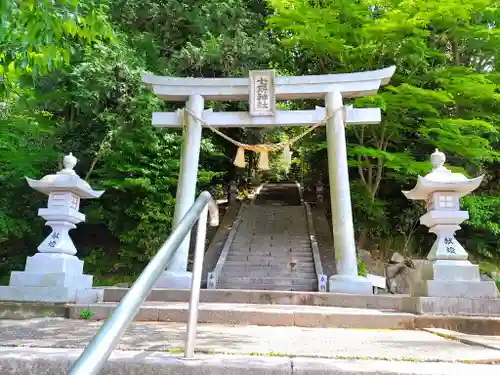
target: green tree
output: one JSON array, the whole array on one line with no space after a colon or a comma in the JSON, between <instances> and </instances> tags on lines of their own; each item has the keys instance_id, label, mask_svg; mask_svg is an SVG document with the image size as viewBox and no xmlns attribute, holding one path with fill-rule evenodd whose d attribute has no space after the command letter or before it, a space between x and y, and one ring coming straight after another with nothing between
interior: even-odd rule
<instances>
[{"instance_id":1,"label":"green tree","mask_svg":"<svg viewBox=\"0 0 500 375\"><path fill-rule=\"evenodd\" d=\"M378 96L358 99L353 103L357 106L380 106L384 111L381 125L356 127L348 130L349 153L353 188L356 222L362 234L371 231L373 236L380 235L380 228L393 228L398 219L392 208L400 189L413 182L416 175L429 169L428 156L436 146L447 153L449 161L466 173L479 173L495 163L498 158L496 150L498 139L498 87L495 73L500 35L497 28L500 14L496 2L491 0L459 1L403 1L399 0L383 1L372 0L348 1L339 0L330 2L302 0L276 1L268 0L273 13L268 19L268 27L286 51L282 54L288 58L279 61L285 69L308 73L325 73L370 70L396 64L397 70L391 82L392 86L382 89ZM310 159L314 165L325 159L323 138L315 138L311 151L316 152Z\"/></svg>"},{"instance_id":2,"label":"green tree","mask_svg":"<svg viewBox=\"0 0 500 375\"><path fill-rule=\"evenodd\" d=\"M11 152L0 154L11 167L16 167L17 180L7 177L12 185L11 194L0 201L0 218L13 217L25 226L17 226L15 221L0 226L1 256L11 259L2 272L7 277L9 269L20 267L42 238L42 220L25 220L36 216L36 206L42 206L44 197L30 191L22 177L26 174L38 178L59 168L58 161L65 153L72 152L80 159L75 170L95 187L107 190L100 200L83 203L88 221L71 233L81 254L88 260L89 271L98 274L133 274L142 269L143 263L152 256L166 238L170 229L176 192L182 134L180 130L156 130L151 125L151 113L160 110L174 110L179 104L165 103L155 97L142 83L140 75L144 70L160 74L191 75L237 75L255 65L267 66L270 56L261 8L251 10L244 1L220 2L108 1L109 7L94 7L91 1L78 2L80 12L99 12L99 20L109 20L117 38L100 37L99 32L87 39L84 35L56 35L57 30L45 30L54 37L50 41L30 39L41 51L45 44L57 47L57 54L47 54L53 60L70 50L72 59L53 61L34 72L33 66L26 66L8 78L13 82L24 84L24 76L35 77L31 90L10 91L9 104L13 108L4 119L20 135L18 143L13 143L10 130L0 131L0 145L6 144ZM231 165L233 146L205 131L200 161L198 188L219 192L221 180ZM47 28L60 26L50 24L50 15L37 15L41 8L36 8L32 22ZM15 13L25 9L18 3L9 8L8 21L12 22L28 15ZM12 44L21 40L14 27L2 36ZM33 129L33 141L41 143L39 148L33 147L21 131L25 128ZM45 121L42 128L32 119L40 113ZM19 195L19 212L13 212L12 201ZM26 163L17 162L21 154L26 156ZM21 69L21 60L15 60L14 65ZM70 6L73 2L61 3L56 6ZM46 2L38 2L34 7L42 7ZM226 108L229 104L221 103L219 108ZM12 122L16 115L20 117L18 122ZM49 141L44 143L45 131ZM29 166L30 159L38 160ZM233 136L244 135L236 131Z\"/></svg>"},{"instance_id":3,"label":"green tree","mask_svg":"<svg viewBox=\"0 0 500 375\"><path fill-rule=\"evenodd\" d=\"M0 0L0 18L2 26L0 30L0 89L5 90L13 86L17 86L20 78L31 79L70 63L71 56L75 49L75 43L82 41L89 43L99 39L112 37L111 29L106 17L107 6L105 2L89 0Z\"/></svg>"}]
</instances>

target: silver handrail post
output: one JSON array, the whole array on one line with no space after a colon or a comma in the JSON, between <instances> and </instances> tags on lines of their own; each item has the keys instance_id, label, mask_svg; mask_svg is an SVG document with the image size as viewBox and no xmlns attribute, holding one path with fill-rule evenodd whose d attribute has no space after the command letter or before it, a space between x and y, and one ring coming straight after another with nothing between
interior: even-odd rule
<instances>
[{"instance_id":1,"label":"silver handrail post","mask_svg":"<svg viewBox=\"0 0 500 375\"><path fill-rule=\"evenodd\" d=\"M200 294L202 271L204 256L208 211L208 207L205 207L200 216L198 222L194 258L192 283L189 307L189 313L187 329L184 358L194 358L194 350L198 317L198 310Z\"/></svg>"},{"instance_id":2,"label":"silver handrail post","mask_svg":"<svg viewBox=\"0 0 500 375\"><path fill-rule=\"evenodd\" d=\"M68 375L95 375L99 373L126 330L130 325L142 304L146 299L159 276L164 271L177 249L199 218L199 225L203 239L206 233L207 209L210 214L210 225L218 225L218 209L210 194L206 191L201 193L197 199L173 231L169 237L138 278L110 316L106 321L92 340L69 370ZM201 280L201 269L202 265L198 260L199 274L198 280ZM199 281L198 284L198 295L197 300L199 300ZM200 254L203 258L204 248Z\"/></svg>"}]
</instances>

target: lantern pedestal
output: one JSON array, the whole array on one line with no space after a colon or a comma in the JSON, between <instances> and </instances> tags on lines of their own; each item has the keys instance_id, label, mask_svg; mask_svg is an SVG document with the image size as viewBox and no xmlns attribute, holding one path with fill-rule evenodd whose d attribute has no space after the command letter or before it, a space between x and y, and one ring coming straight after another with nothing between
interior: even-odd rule
<instances>
[{"instance_id":1,"label":"lantern pedestal","mask_svg":"<svg viewBox=\"0 0 500 375\"><path fill-rule=\"evenodd\" d=\"M64 169L56 174L46 176L40 180L27 179L31 187L49 196L47 208L39 208L38 215L46 220L46 225L51 227L52 231L38 247L38 253L28 258L23 272L15 271L11 273L9 286L0 286L0 300L9 301L65 303L90 303L102 300L103 289L92 289L93 276L83 274L83 261L79 260L75 255L77 251L69 235L69 231L85 220L85 215L78 211L81 199L99 198L103 192L95 191L72 170L78 161L71 154L64 157Z\"/></svg>"},{"instance_id":2,"label":"lantern pedestal","mask_svg":"<svg viewBox=\"0 0 500 375\"><path fill-rule=\"evenodd\" d=\"M421 276L423 281L412 290L412 296L441 297L450 297L474 299L481 299L496 298L498 292L495 282L491 281L481 281L480 276L479 267L465 260L461 261L453 260L435 260L431 264L425 265L421 271Z\"/></svg>"},{"instance_id":3,"label":"lantern pedestal","mask_svg":"<svg viewBox=\"0 0 500 375\"><path fill-rule=\"evenodd\" d=\"M449 211L430 211L420 218L420 223L429 227L429 232L434 233L437 237L427 257L432 263L424 265L421 271L422 284L416 285L412 291L412 296L441 297L484 298L497 298L497 288L494 281L481 281L479 267L468 261L468 255L465 249L455 238L455 232L461 229L460 224L469 217L468 211L451 210Z\"/></svg>"},{"instance_id":4,"label":"lantern pedestal","mask_svg":"<svg viewBox=\"0 0 500 375\"><path fill-rule=\"evenodd\" d=\"M38 253L33 256L27 258L26 266L24 272L14 271L11 274L9 286L0 287L0 300L11 301L49 302L56 303L91 303L102 299L102 290L92 289L93 276L83 274L83 266L84 262L79 260L76 256L59 253Z\"/></svg>"}]
</instances>

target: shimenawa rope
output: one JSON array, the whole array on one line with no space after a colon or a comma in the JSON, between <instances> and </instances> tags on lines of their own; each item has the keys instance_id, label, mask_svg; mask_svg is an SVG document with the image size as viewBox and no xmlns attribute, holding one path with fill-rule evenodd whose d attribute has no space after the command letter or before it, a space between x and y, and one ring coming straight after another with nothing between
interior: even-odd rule
<instances>
[{"instance_id":1,"label":"shimenawa rope","mask_svg":"<svg viewBox=\"0 0 500 375\"><path fill-rule=\"evenodd\" d=\"M238 147L237 153L233 164L238 167L243 168L246 166L244 151L252 151L260 153L258 168L262 170L266 170L269 169L269 158L268 153L277 151L282 149L284 164L288 167L291 163L291 156L290 146L292 145L310 133L320 126L324 124L340 110L344 109L344 105L334 110L331 115L318 122L302 133L294 137L287 141L273 144L263 144L251 145L237 141L212 126L205 121L188 108L184 108L180 110L183 121L182 125L183 127L186 120L185 114L188 114L196 120L216 134Z\"/></svg>"}]
</instances>

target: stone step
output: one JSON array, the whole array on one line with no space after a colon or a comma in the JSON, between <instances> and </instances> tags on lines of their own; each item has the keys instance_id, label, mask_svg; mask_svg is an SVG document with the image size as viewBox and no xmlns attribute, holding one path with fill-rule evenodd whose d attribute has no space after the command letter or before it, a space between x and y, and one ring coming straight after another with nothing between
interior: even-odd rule
<instances>
[{"instance_id":1,"label":"stone step","mask_svg":"<svg viewBox=\"0 0 500 375\"><path fill-rule=\"evenodd\" d=\"M239 247L243 248L251 246L267 247L272 248L280 248L288 250L291 248L294 249L306 249L311 247L310 241L297 241L285 239L281 240L282 239L272 240L251 240L246 241L233 241L231 244L232 247Z\"/></svg>"},{"instance_id":2,"label":"stone step","mask_svg":"<svg viewBox=\"0 0 500 375\"><path fill-rule=\"evenodd\" d=\"M226 303L199 303L198 322L203 323L238 325L281 326L320 327L379 329L414 329L414 315L405 313L387 312L376 310L315 306L273 305L232 304ZM134 321L187 322L189 304L176 302L170 303L149 303L142 305ZM84 310L93 312L92 320L106 320L118 304L114 303L100 303L88 305L70 305L68 309L69 319L81 319L81 315Z\"/></svg>"},{"instance_id":3,"label":"stone step","mask_svg":"<svg viewBox=\"0 0 500 375\"><path fill-rule=\"evenodd\" d=\"M302 251L294 252L279 250L280 251L258 249L252 250L235 250L231 249L228 254L234 256L259 256L266 257L289 258L312 258L312 251Z\"/></svg>"},{"instance_id":4,"label":"stone step","mask_svg":"<svg viewBox=\"0 0 500 375\"><path fill-rule=\"evenodd\" d=\"M200 302L207 302L257 304L263 303L270 304L293 305L324 306L328 306L362 308L385 309L403 311L402 301L404 300L404 296L386 295L357 295L317 292L270 291L261 292L253 290L220 290L202 289L200 292ZM190 290L186 289L153 289L149 295L146 301L157 302L188 302L190 297ZM104 302L119 302L129 290L128 288L106 287L103 292Z\"/></svg>"},{"instance_id":5,"label":"stone step","mask_svg":"<svg viewBox=\"0 0 500 375\"><path fill-rule=\"evenodd\" d=\"M276 277L280 278L284 277L286 278L290 278L311 279L316 278L316 272L303 272L284 270L275 271L263 270L256 270L254 271L245 271L245 274L251 277ZM236 276L241 277L243 271L239 269L230 268L226 269L225 266L222 271L221 276Z\"/></svg>"},{"instance_id":6,"label":"stone step","mask_svg":"<svg viewBox=\"0 0 500 375\"><path fill-rule=\"evenodd\" d=\"M268 255L249 255L233 254L232 255L230 251L226 259L233 261L247 261L256 264L268 264L270 261L274 264L283 264L283 265L291 263L301 264L302 263L309 263L313 264L313 259L312 254L308 256L292 256Z\"/></svg>"},{"instance_id":7,"label":"stone step","mask_svg":"<svg viewBox=\"0 0 500 375\"><path fill-rule=\"evenodd\" d=\"M264 243L269 242L283 242L310 243L308 232L304 231L295 230L296 234L293 236L285 234L279 235L276 234L282 232L282 228L279 232L271 230L268 225L267 227L265 227L270 229L260 229L244 230L239 231L237 236L234 238L234 242L259 242L259 241ZM286 224L282 223L281 227Z\"/></svg>"},{"instance_id":8,"label":"stone step","mask_svg":"<svg viewBox=\"0 0 500 375\"><path fill-rule=\"evenodd\" d=\"M296 226L292 231L290 230L288 224L283 222L278 225L272 225L268 223L260 227L256 226L246 223L245 227L239 227L238 232L235 239L254 239L265 238L282 239L307 240L310 238L307 235L308 231L306 227L301 228ZM275 229L274 226L282 228L279 232L275 232L270 229ZM264 237L261 232L257 232L258 228L267 234ZM243 234L250 237L244 237L240 235ZM286 229L283 230L283 225L286 225Z\"/></svg>"},{"instance_id":9,"label":"stone step","mask_svg":"<svg viewBox=\"0 0 500 375\"><path fill-rule=\"evenodd\" d=\"M248 256L266 258L276 258L284 261L295 258L304 260L307 258L313 258L312 251L307 253L308 252L302 252L297 254L288 252L279 252L257 251L259 250L251 251L246 250L244 251L234 251L234 252L230 250L226 256L241 256L239 257Z\"/></svg>"},{"instance_id":10,"label":"stone step","mask_svg":"<svg viewBox=\"0 0 500 375\"><path fill-rule=\"evenodd\" d=\"M268 262L272 260L275 265L288 268L290 267L290 263L294 263L296 268L300 264L309 264L314 265L314 260L312 255L306 256L291 256L275 255L267 253L268 254L247 254L235 253L237 254L228 255L225 260L230 262L237 261L251 265L262 265L266 266L270 263Z\"/></svg>"},{"instance_id":11,"label":"stone step","mask_svg":"<svg viewBox=\"0 0 500 375\"><path fill-rule=\"evenodd\" d=\"M283 264L270 264L272 265L264 264L249 264L248 261L236 261L226 260L223 269L231 269L243 271L253 271L266 270L278 272L281 271L293 271L288 263L285 268ZM298 272L315 272L315 267L313 262L308 263L301 262L292 269Z\"/></svg>"},{"instance_id":12,"label":"stone step","mask_svg":"<svg viewBox=\"0 0 500 375\"><path fill-rule=\"evenodd\" d=\"M300 285L311 286L312 289L317 285L317 281L316 277L308 279L296 278L262 277L252 277L246 276L242 277L234 276L230 276L226 277L220 276L218 282L219 283L224 283L238 285L266 285L287 286L294 287L292 286Z\"/></svg>"},{"instance_id":13,"label":"stone step","mask_svg":"<svg viewBox=\"0 0 500 375\"><path fill-rule=\"evenodd\" d=\"M267 212L264 210L263 212L253 211L245 211L244 217L247 223L251 224L250 228L251 227L259 227L266 228L266 224L276 226L281 223L287 223L287 228L277 234L284 233L294 234L292 228L306 228L307 226L306 221L302 220L305 215L305 211L303 208L294 212L289 211L284 213L276 212Z\"/></svg>"},{"instance_id":14,"label":"stone step","mask_svg":"<svg viewBox=\"0 0 500 375\"><path fill-rule=\"evenodd\" d=\"M273 257L281 259L291 259L296 258L300 259L305 258L312 258L312 251L288 252L290 251L271 251L255 249L256 250L230 250L227 255L236 256L252 256L269 257Z\"/></svg>"},{"instance_id":15,"label":"stone step","mask_svg":"<svg viewBox=\"0 0 500 375\"><path fill-rule=\"evenodd\" d=\"M263 241L259 240L260 241L253 241L238 243L240 242L233 242L230 247L239 248L247 248L251 247L258 248L290 250L290 249L294 250L309 249L311 248L311 242L303 242L303 243L295 241L279 240L274 241L274 240Z\"/></svg>"},{"instance_id":16,"label":"stone step","mask_svg":"<svg viewBox=\"0 0 500 375\"><path fill-rule=\"evenodd\" d=\"M301 210L297 212L290 212L283 214L273 213L257 212L253 212L247 213L244 217L247 223L251 224L250 228L251 227L257 228L255 227L267 228L265 224L269 224L271 226L277 226L282 223L288 224L286 228L282 231L277 233L294 233L291 228L298 228L302 229L306 227L305 221L301 220L305 214L304 215L304 210Z\"/></svg>"},{"instance_id":17,"label":"stone step","mask_svg":"<svg viewBox=\"0 0 500 375\"><path fill-rule=\"evenodd\" d=\"M303 262L281 261L277 260L270 257L264 258L253 259L249 259L245 258L239 258L241 259L231 258L227 260L234 264L239 264L242 266L240 268L243 272L243 265L246 265L248 267L252 266L264 268L268 268L275 269L277 273L281 271L285 272L294 271L300 272L305 271L311 271L315 270L313 261L307 262L301 261ZM247 268L244 272L248 272L252 268Z\"/></svg>"},{"instance_id":18,"label":"stone step","mask_svg":"<svg viewBox=\"0 0 500 375\"><path fill-rule=\"evenodd\" d=\"M219 277L267 277L284 278L307 279L316 279L317 277L315 272L291 271L278 271L280 272L263 270L257 271L240 271L236 269L223 269Z\"/></svg>"},{"instance_id":19,"label":"stone step","mask_svg":"<svg viewBox=\"0 0 500 375\"><path fill-rule=\"evenodd\" d=\"M286 244L278 244L270 246L269 244L250 243L252 244L247 245L231 244L230 251L248 251L257 250L279 252L307 252L311 253L312 248L310 244L306 245Z\"/></svg>"},{"instance_id":20,"label":"stone step","mask_svg":"<svg viewBox=\"0 0 500 375\"><path fill-rule=\"evenodd\" d=\"M292 248L292 249L285 247L267 247L252 245L243 247L237 246L231 246L228 254L238 254L236 253L245 254L269 254L269 253L277 255L312 255L312 251L311 247L299 248Z\"/></svg>"},{"instance_id":21,"label":"stone step","mask_svg":"<svg viewBox=\"0 0 500 375\"><path fill-rule=\"evenodd\" d=\"M257 228L261 229L274 236L278 237L297 237L301 236L304 237L304 233L308 231L307 223L304 219L305 215L301 214L295 215L301 217L297 220L293 220L289 217L281 218L279 219L275 217L268 217L260 215L255 215L251 218L247 217L245 223L246 223L241 232L250 233ZM277 232L273 232L270 230L277 227L282 227L282 231ZM259 237L260 233L256 233L255 237ZM283 227L285 223L286 227Z\"/></svg>"},{"instance_id":22,"label":"stone step","mask_svg":"<svg viewBox=\"0 0 500 375\"><path fill-rule=\"evenodd\" d=\"M234 238L235 242L242 241L240 242L251 241L257 241L266 239L278 241L282 240L298 242L311 242L307 230L295 229L293 235L289 233L283 233L283 229L279 232L275 232L270 230L270 226L266 225L261 232L257 232L257 228L252 229L252 227L248 228L238 228L238 232ZM267 233L264 237L263 232ZM280 227L283 225L279 225Z\"/></svg>"},{"instance_id":23,"label":"stone step","mask_svg":"<svg viewBox=\"0 0 500 375\"><path fill-rule=\"evenodd\" d=\"M251 275L261 273L270 273L271 276L280 274L301 275L297 277L301 277L308 274L312 275L316 275L315 267L299 267L292 269L289 267L285 267L282 265L277 266L265 267L260 266L251 267L251 265L245 265L243 264L240 266L237 265L227 266L227 264L223 267L222 271L231 274L235 274L242 277L246 275Z\"/></svg>"},{"instance_id":24,"label":"stone step","mask_svg":"<svg viewBox=\"0 0 500 375\"><path fill-rule=\"evenodd\" d=\"M246 273L259 268L263 269L272 270L276 273L283 272L315 272L314 264L312 262L305 264L296 263L273 262L272 260L264 262L263 260L257 263L253 263L246 260L232 261L235 259L231 260L231 265L227 266L225 265L222 269L239 269L242 273ZM239 263L241 266L232 266ZM244 277L244 274L240 275ZM246 268L244 267L246 264Z\"/></svg>"},{"instance_id":25,"label":"stone step","mask_svg":"<svg viewBox=\"0 0 500 375\"><path fill-rule=\"evenodd\" d=\"M280 283L276 284L272 282L267 282L267 280L278 279L294 279L298 281L289 285L297 285L301 284L308 285L314 280L317 284L317 279L316 275L312 274L303 274L299 275L295 274L285 274L287 273L279 274L264 275L260 274L251 274L249 273L244 276L245 279L260 279L265 280L260 284L278 285L283 285L288 286L289 284L284 283ZM222 272L219 276L219 283L225 280L231 280L235 278L241 278L241 274L230 273L226 273ZM258 282L248 282L248 284L259 284ZM307 282L300 283L299 280L307 280ZM243 284L247 285L247 282L243 282Z\"/></svg>"},{"instance_id":26,"label":"stone step","mask_svg":"<svg viewBox=\"0 0 500 375\"><path fill-rule=\"evenodd\" d=\"M299 284L295 284L277 283L270 278L268 280L264 280L257 282L253 283L249 282L240 282L234 281L232 277L228 278L220 278L217 282L216 289L232 289L255 290L280 290L287 291L308 292L312 292L318 290L318 282L315 280L311 280L307 283L303 282ZM264 281L268 281L267 283Z\"/></svg>"},{"instance_id":27,"label":"stone step","mask_svg":"<svg viewBox=\"0 0 500 375\"><path fill-rule=\"evenodd\" d=\"M261 291L263 292L268 291L303 292L314 292L319 288L306 285L299 285L291 286L268 284L248 284L236 285L231 283L217 282L216 288L223 290L246 290Z\"/></svg>"},{"instance_id":28,"label":"stone step","mask_svg":"<svg viewBox=\"0 0 500 375\"><path fill-rule=\"evenodd\" d=\"M277 285L272 283L268 284L248 284L244 283L240 284L236 284L233 282L225 282L222 280L217 283L216 288L226 290L226 289L237 290L244 290L267 291L275 291L273 290L282 291L309 292L313 292L318 290L317 283L311 283L311 285Z\"/></svg>"}]
</instances>

